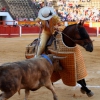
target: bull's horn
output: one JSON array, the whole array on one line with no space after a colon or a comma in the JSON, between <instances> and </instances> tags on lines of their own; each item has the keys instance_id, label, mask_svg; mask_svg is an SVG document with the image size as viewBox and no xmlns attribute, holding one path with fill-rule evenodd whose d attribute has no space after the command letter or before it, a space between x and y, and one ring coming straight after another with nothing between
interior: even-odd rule
<instances>
[{"instance_id":1,"label":"bull's horn","mask_svg":"<svg viewBox=\"0 0 100 100\"><path fill-rule=\"evenodd\" d=\"M62 59L67 58L65 57L53 56L54 59Z\"/></svg>"}]
</instances>

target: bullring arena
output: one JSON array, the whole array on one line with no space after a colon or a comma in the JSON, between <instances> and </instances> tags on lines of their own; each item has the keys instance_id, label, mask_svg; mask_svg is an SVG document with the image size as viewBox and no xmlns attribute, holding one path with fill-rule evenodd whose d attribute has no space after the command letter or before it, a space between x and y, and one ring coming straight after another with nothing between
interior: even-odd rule
<instances>
[{"instance_id":1,"label":"bullring arena","mask_svg":"<svg viewBox=\"0 0 100 100\"><path fill-rule=\"evenodd\" d=\"M86 78L87 86L94 92L94 96L92 97L88 97L86 94L82 94L80 91L80 86L78 85L74 87L64 85L61 80L58 81L54 83L54 85L58 98L58 100L100 100L100 68L100 38L99 36L97 37L91 37L91 39L95 41L93 43L94 47L94 51L90 53L91 52L84 51L86 50L81 47L80 46L85 62L88 73L88 76ZM39 36L37 35L22 35L21 37L5 38L0 38L0 66L2 63L18 61L26 59L25 58L25 54L26 46L30 43L36 38ZM52 94L51 91L50 91L44 87L43 87L38 90L34 92L31 91L29 96L28 100L53 100ZM12 97L8 100L24 100L24 90L21 90L20 96L17 92L13 97Z\"/></svg>"}]
</instances>

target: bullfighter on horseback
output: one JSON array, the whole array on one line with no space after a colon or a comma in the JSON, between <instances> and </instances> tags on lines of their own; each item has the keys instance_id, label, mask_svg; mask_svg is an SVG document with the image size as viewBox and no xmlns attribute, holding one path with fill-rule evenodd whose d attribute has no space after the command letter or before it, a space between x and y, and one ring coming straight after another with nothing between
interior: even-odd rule
<instances>
[{"instance_id":1,"label":"bullfighter on horseback","mask_svg":"<svg viewBox=\"0 0 100 100\"><path fill-rule=\"evenodd\" d=\"M38 22L35 24L39 26L40 25L39 22L41 22L42 26L42 33L40 39L40 44L38 48L37 54L35 55L39 55L43 53L47 42L50 37L54 34L55 30L55 28L59 28L62 32L62 29L65 29L63 28L64 26L62 22L58 16L57 17L56 13L52 7L44 6L46 7L41 8L38 14L38 18L34 21Z\"/></svg>"},{"instance_id":2,"label":"bullfighter on horseback","mask_svg":"<svg viewBox=\"0 0 100 100\"><path fill-rule=\"evenodd\" d=\"M53 8L51 7L46 6L44 7L39 10L38 17L35 21L37 22L36 25L39 26L40 26L39 22L41 22L42 26L42 32L40 38L40 42L38 48L36 52L36 55L35 56L41 55L44 51L46 46L46 44L50 37L55 33L55 29L56 29L61 32L63 31L65 27L60 19ZM78 82L82 87L81 86L81 91L84 95L85 92L89 98L90 97L94 95L94 93L86 87L86 83L84 78L80 80L77 80L77 84Z\"/></svg>"}]
</instances>

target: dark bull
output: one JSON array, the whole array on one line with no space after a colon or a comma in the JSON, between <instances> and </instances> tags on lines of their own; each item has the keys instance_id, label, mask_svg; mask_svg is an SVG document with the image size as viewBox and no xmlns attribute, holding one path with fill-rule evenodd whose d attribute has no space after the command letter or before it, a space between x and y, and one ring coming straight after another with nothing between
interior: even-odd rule
<instances>
[{"instance_id":1,"label":"dark bull","mask_svg":"<svg viewBox=\"0 0 100 100\"><path fill-rule=\"evenodd\" d=\"M20 89L25 89L25 100L27 100L28 95L30 90L34 91L38 89L43 86L44 86L50 90L52 91L53 96L54 100L58 100L53 86L52 87L51 79L50 79L53 72L53 71L57 71L62 69L61 68L59 65L59 60L57 59L61 59L63 58L58 58L52 55L51 55L46 56L45 54L46 59L44 58L44 54L43 56L39 56L35 58L27 59L27 60L15 62L2 64L0 67L0 90L4 92L0 94L0 100L6 100L13 96L15 93L20 91Z\"/></svg>"}]
</instances>

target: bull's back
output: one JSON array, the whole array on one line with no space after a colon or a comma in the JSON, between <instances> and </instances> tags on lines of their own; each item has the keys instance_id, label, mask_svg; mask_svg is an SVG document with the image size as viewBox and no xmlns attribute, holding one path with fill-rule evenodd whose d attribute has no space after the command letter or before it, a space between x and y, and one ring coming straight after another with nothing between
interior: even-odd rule
<instances>
[{"instance_id":1,"label":"bull's back","mask_svg":"<svg viewBox=\"0 0 100 100\"><path fill-rule=\"evenodd\" d=\"M23 75L23 80L26 80L21 83L23 84L27 84L26 88L27 87L34 87L32 88L37 87L38 87L38 85L43 83L48 79L46 78L50 78L50 72L49 68L50 66L48 62L46 60L42 59L37 59L39 60L35 59L37 60L30 59L27 63L26 61L27 64L24 64L28 66L23 66L23 68L22 75L23 73L22 77ZM26 74L24 74L25 71Z\"/></svg>"},{"instance_id":2,"label":"bull's back","mask_svg":"<svg viewBox=\"0 0 100 100\"><path fill-rule=\"evenodd\" d=\"M0 86L1 90L6 91L10 91L11 88L14 89L12 88L16 89L18 85L21 85L21 88L29 87L30 88L38 87L39 84L42 83L48 79L46 78L50 78L51 68L49 67L51 67L49 63L49 62L44 59L28 59L30 60L18 61L20 62L7 63L0 66ZM6 89L5 87L6 85Z\"/></svg>"}]
</instances>

